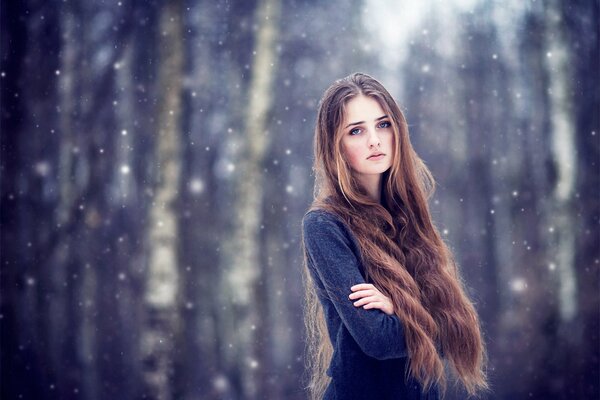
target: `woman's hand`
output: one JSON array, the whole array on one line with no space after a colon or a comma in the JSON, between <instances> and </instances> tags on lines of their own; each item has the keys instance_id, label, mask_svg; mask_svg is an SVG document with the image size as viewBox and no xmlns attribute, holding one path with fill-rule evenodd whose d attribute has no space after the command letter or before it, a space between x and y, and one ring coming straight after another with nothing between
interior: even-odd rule
<instances>
[{"instance_id":1,"label":"woman's hand","mask_svg":"<svg viewBox=\"0 0 600 400\"><path fill-rule=\"evenodd\" d=\"M388 315L394 315L394 306L390 299L381 293L373 284L364 283L352 286L351 289L354 293L349 295L350 300L361 299L353 303L355 307L363 306L364 309L378 308Z\"/></svg>"}]
</instances>

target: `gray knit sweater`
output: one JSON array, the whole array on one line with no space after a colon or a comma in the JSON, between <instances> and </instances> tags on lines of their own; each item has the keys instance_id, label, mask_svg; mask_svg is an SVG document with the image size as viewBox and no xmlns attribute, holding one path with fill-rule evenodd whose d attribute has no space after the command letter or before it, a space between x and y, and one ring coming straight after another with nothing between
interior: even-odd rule
<instances>
[{"instance_id":1,"label":"gray knit sweater","mask_svg":"<svg viewBox=\"0 0 600 400\"><path fill-rule=\"evenodd\" d=\"M348 296L352 293L351 286L366 282L357 241L345 224L332 214L323 210L312 210L305 215L302 222L303 238L310 273L316 286L318 297L323 306L330 339L334 349L333 356L327 373L332 379L324 395L325 400L349 400L353 399L396 400L406 399L417 400L439 400L439 394L437 386L423 394L420 383L410 377L406 377L408 356L402 323L396 315L390 316L378 309L366 309L354 306L352 301Z\"/></svg>"}]
</instances>

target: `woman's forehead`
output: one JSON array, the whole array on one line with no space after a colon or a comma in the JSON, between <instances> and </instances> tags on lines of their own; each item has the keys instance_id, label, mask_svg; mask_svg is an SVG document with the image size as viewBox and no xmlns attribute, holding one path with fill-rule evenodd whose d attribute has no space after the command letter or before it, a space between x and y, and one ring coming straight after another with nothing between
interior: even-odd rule
<instances>
[{"instance_id":1,"label":"woman's forehead","mask_svg":"<svg viewBox=\"0 0 600 400\"><path fill-rule=\"evenodd\" d=\"M349 100L345 105L344 110L344 116L343 120L344 128L348 124L363 122L372 122L380 118L385 115L385 111L377 99L369 96L359 95Z\"/></svg>"}]
</instances>

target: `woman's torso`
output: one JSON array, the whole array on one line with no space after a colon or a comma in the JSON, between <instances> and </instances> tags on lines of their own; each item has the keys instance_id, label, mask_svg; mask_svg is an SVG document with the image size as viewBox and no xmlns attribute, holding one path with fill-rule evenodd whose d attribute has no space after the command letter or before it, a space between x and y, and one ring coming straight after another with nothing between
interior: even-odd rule
<instances>
[{"instance_id":1,"label":"woman's torso","mask_svg":"<svg viewBox=\"0 0 600 400\"><path fill-rule=\"evenodd\" d=\"M419 382L407 376L408 359L405 353L402 357L379 359L371 357L363 351L344 323L330 296L324 288L323 277L327 276L323 271L325 265L315 265L311 257L307 257L309 266L324 312L330 338L334 351L327 374L332 378L331 382L325 393L324 400L380 399L398 400L402 399L419 400L436 400L440 397L436 387L423 394ZM318 251L325 253L322 260L336 260L344 255L335 252L350 251L354 254L356 262L336 270L336 274L347 274L360 277L364 280L364 268L360 261L360 251L356 240L351 232L343 222L333 214L324 210L312 210L305 217L306 223L315 223L322 221L328 222L312 231L317 236L321 229L329 231L319 237ZM341 238L347 246L337 246L323 242L335 234L336 238ZM367 310L372 313L378 313L380 310ZM346 314L345 318L348 324L351 320ZM402 338L390 338L390 340L405 340ZM340 290L349 290L349 288L340 288Z\"/></svg>"}]
</instances>

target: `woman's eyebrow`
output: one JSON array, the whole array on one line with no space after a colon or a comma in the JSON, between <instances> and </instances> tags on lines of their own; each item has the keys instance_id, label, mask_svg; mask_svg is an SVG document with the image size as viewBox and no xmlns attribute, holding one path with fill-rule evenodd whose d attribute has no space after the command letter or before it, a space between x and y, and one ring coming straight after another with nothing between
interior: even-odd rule
<instances>
[{"instance_id":1,"label":"woman's eyebrow","mask_svg":"<svg viewBox=\"0 0 600 400\"><path fill-rule=\"evenodd\" d=\"M365 123L365 121L358 121L360 122L351 123L344 128L345 129L351 126L357 125ZM378 121L388 117L389 116L385 115L380 117L376 119L374 120L377 121Z\"/></svg>"}]
</instances>

